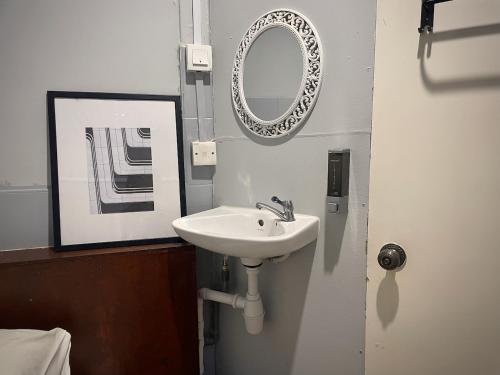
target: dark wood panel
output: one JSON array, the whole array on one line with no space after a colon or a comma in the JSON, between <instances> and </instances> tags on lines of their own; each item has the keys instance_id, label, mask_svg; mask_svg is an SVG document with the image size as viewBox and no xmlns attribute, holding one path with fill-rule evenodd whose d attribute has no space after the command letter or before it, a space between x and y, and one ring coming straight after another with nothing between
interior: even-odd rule
<instances>
[{"instance_id":1,"label":"dark wood panel","mask_svg":"<svg viewBox=\"0 0 500 375\"><path fill-rule=\"evenodd\" d=\"M0 328L18 329L22 328L41 329L64 328L73 335L70 362L73 375L116 375L158 374L193 375L198 373L196 295L195 262L195 249L191 246L166 244L124 248L64 253L56 253L47 249L26 250L32 254L0 253Z\"/></svg>"}]
</instances>

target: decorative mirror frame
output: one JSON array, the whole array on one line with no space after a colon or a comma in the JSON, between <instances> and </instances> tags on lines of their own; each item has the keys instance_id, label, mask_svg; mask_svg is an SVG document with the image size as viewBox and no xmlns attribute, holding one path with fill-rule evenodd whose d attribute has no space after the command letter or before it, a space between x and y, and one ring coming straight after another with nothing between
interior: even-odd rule
<instances>
[{"instance_id":1,"label":"decorative mirror frame","mask_svg":"<svg viewBox=\"0 0 500 375\"><path fill-rule=\"evenodd\" d=\"M305 121L312 110L318 97L319 91L321 86L323 70L323 52L321 42L318 34L312 23L303 15L296 11L288 9L277 9L268 12L257 19L246 32L239 45L233 63L231 88L233 105L238 117L248 130L258 136L268 138L280 138L288 135L298 128ZM294 101L286 112L276 119L268 121L260 119L250 110L244 94L243 81L245 59L252 45L262 33L273 27L281 27L291 32L297 40L303 56L303 73L300 88Z\"/></svg>"}]
</instances>

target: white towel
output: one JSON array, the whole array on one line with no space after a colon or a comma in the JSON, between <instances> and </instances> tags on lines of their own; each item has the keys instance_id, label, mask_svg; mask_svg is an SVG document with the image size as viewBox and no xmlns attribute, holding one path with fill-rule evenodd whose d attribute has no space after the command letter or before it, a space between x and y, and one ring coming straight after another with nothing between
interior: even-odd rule
<instances>
[{"instance_id":1,"label":"white towel","mask_svg":"<svg viewBox=\"0 0 500 375\"><path fill-rule=\"evenodd\" d=\"M0 374L5 375L70 375L69 358L71 343L71 337L69 333L60 328L56 328L50 331L30 330L8 330L0 329Z\"/></svg>"}]
</instances>

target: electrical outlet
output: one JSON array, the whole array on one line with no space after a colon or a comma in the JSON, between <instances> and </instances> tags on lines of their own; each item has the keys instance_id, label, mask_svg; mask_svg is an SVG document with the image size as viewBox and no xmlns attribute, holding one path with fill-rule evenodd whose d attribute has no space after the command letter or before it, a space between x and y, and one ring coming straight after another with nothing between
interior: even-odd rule
<instances>
[{"instance_id":1,"label":"electrical outlet","mask_svg":"<svg viewBox=\"0 0 500 375\"><path fill-rule=\"evenodd\" d=\"M211 141L209 142L205 142L194 141L192 144L192 162L193 166L203 166L216 165L217 161L216 142Z\"/></svg>"}]
</instances>

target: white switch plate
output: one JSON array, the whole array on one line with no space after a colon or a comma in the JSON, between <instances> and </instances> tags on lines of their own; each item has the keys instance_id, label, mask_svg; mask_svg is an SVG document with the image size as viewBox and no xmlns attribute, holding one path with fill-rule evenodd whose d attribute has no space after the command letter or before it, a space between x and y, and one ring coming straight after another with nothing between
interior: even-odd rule
<instances>
[{"instance_id":1,"label":"white switch plate","mask_svg":"<svg viewBox=\"0 0 500 375\"><path fill-rule=\"evenodd\" d=\"M193 166L203 166L216 165L217 161L216 142L205 142L194 141L192 144L192 160Z\"/></svg>"},{"instance_id":2,"label":"white switch plate","mask_svg":"<svg viewBox=\"0 0 500 375\"><path fill-rule=\"evenodd\" d=\"M186 51L187 71L212 71L212 48L210 45L188 44L186 46Z\"/></svg>"}]
</instances>

